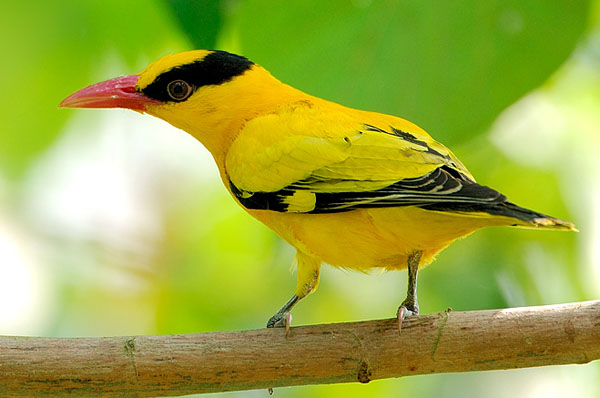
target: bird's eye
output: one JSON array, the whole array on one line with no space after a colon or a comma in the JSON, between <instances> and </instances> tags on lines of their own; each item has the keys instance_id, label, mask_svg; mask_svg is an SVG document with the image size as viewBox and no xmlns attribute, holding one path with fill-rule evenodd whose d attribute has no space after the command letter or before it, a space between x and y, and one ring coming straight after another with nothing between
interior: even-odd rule
<instances>
[{"instance_id":1,"label":"bird's eye","mask_svg":"<svg viewBox=\"0 0 600 398\"><path fill-rule=\"evenodd\" d=\"M173 100L178 101L182 101L188 98L191 94L193 90L191 85L186 82L182 80L174 80L167 85L167 91L169 95Z\"/></svg>"}]
</instances>

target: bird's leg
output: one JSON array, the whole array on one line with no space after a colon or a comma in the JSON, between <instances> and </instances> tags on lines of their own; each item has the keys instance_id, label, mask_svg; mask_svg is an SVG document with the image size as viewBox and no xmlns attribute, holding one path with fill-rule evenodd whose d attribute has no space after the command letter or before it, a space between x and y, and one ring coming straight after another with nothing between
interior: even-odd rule
<instances>
[{"instance_id":1,"label":"bird's leg","mask_svg":"<svg viewBox=\"0 0 600 398\"><path fill-rule=\"evenodd\" d=\"M296 256L298 265L298 277L296 291L294 295L284 304L282 308L275 313L267 322L267 328L278 327L285 327L286 331L286 337L289 333L289 329L292 318L290 311L298 301L305 297L317 289L319 282L321 261L298 251Z\"/></svg>"},{"instance_id":2,"label":"bird's leg","mask_svg":"<svg viewBox=\"0 0 600 398\"><path fill-rule=\"evenodd\" d=\"M419 311L419 308L417 300L417 275L420 261L422 254L422 250L411 252L408 256L407 262L408 266L408 283L407 296L406 298L398 309L397 315L398 323L398 331L400 332L402 326L402 322L406 316L418 315Z\"/></svg>"}]
</instances>

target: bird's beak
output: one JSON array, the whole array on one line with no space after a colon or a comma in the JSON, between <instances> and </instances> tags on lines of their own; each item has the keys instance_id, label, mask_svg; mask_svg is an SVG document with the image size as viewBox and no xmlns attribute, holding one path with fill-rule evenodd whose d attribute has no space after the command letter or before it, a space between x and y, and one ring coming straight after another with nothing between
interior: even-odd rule
<instances>
[{"instance_id":1,"label":"bird's beak","mask_svg":"<svg viewBox=\"0 0 600 398\"><path fill-rule=\"evenodd\" d=\"M136 89L136 84L140 75L130 75L116 78L95 84L82 89L72 94L63 100L58 107L79 108L125 108L140 111L145 111L148 104L161 104L161 102L147 97Z\"/></svg>"}]
</instances>

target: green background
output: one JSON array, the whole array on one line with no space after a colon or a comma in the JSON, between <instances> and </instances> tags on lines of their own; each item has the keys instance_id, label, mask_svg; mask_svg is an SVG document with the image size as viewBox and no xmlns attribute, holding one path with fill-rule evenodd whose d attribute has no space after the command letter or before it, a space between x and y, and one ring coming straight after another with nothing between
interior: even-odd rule
<instances>
[{"instance_id":1,"label":"green background","mask_svg":"<svg viewBox=\"0 0 600 398\"><path fill-rule=\"evenodd\" d=\"M516 203L577 223L580 234L499 228L481 231L450 246L420 277L419 297L422 312L469 310L578 301L600 297L600 217L597 148L600 143L600 43L599 1L484 1L436 2L380 0L294 1L179 1L175 0L50 2L40 1L7 3L0 18L4 58L0 65L0 291L2 301L15 303L0 309L0 334L79 336L186 333L260 328L291 294L295 285L292 248L237 207L221 185L209 156L197 141L157 120L122 110L57 110L57 103L77 89L115 76L136 73L164 54L199 48L218 48L242 54L270 70L277 78L306 92L350 106L398 115L419 124L456 153L480 182L498 189ZM507 397L600 396L600 368L595 364L496 372L423 376L359 384L278 388L276 396L366 396ZM295 325L392 317L405 292L405 272L367 275L324 268L320 290L293 310ZM265 396L264 391L231 394Z\"/></svg>"}]
</instances>

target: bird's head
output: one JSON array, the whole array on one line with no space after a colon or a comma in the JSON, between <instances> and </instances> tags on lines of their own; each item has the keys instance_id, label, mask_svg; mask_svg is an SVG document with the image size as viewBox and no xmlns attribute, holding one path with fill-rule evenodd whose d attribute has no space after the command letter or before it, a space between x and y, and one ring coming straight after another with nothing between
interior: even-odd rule
<instances>
[{"instance_id":1,"label":"bird's head","mask_svg":"<svg viewBox=\"0 0 600 398\"><path fill-rule=\"evenodd\" d=\"M59 106L73 108L124 108L147 113L160 118L186 131L201 141L215 155L223 151L233 138L230 133L237 131L236 127L260 111L260 104L270 102L265 100L267 91L276 92L287 86L280 83L265 70L244 57L222 51L197 50L172 55L168 55L151 64L140 74L120 77L95 84L78 91L63 100Z\"/></svg>"}]
</instances>

